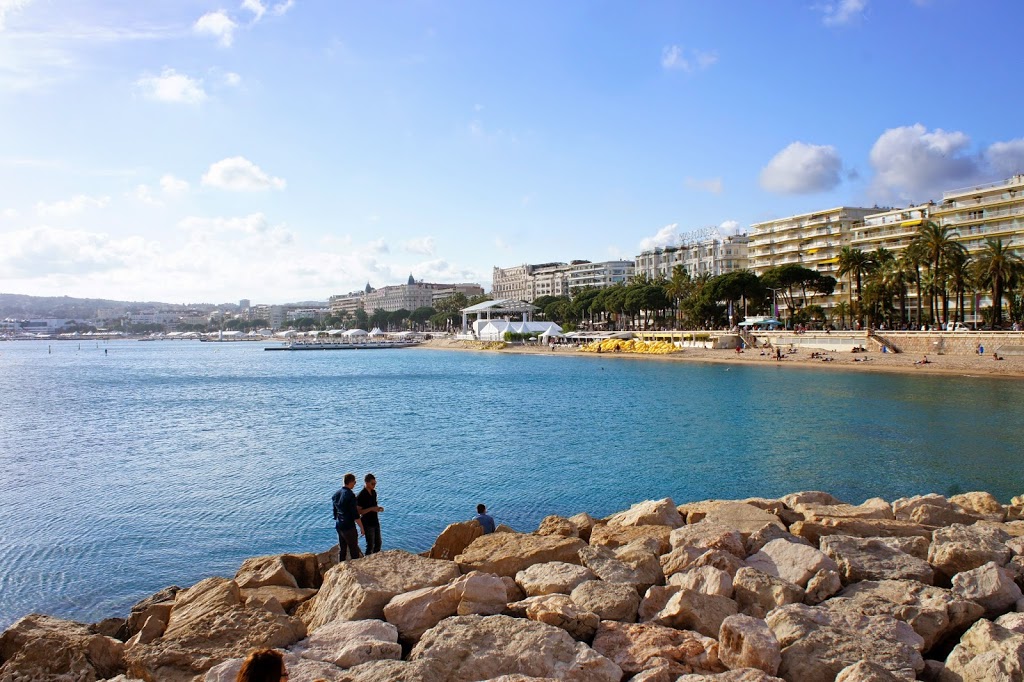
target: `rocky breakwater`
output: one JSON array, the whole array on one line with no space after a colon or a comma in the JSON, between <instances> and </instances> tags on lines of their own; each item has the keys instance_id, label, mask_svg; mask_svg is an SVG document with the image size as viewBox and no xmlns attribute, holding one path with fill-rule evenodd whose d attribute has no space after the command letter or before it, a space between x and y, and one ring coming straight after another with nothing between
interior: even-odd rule
<instances>
[{"instance_id":1,"label":"rocky breakwater","mask_svg":"<svg viewBox=\"0 0 1024 682\"><path fill-rule=\"evenodd\" d=\"M25 616L0 636L0 682L44 680L231 681L251 648L276 647L284 651L291 681L375 682L382 680L441 682L555 680L652 682L718 680L725 682L880 682L917 679L952 682L1024 679L1024 497L1004 506L986 492L845 504L824 492L803 492L776 499L695 502L678 506L670 499L643 502L605 519L547 517L533 534L505 529L485 536L475 521L451 525L424 556L393 550L339 565L336 553L269 556L246 560L233 579L209 578L187 589L168 588L138 603L127 617L88 625L39 615Z\"/></svg>"}]
</instances>

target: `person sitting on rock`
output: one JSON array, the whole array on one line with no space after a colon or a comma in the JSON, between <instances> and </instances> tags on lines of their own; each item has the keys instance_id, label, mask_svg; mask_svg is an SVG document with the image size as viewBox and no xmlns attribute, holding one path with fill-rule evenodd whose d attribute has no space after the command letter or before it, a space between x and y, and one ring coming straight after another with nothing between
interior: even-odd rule
<instances>
[{"instance_id":1,"label":"person sitting on rock","mask_svg":"<svg viewBox=\"0 0 1024 682\"><path fill-rule=\"evenodd\" d=\"M477 504L477 514L474 520L478 521L483 528L485 534L489 534L495 532L495 522L493 518L486 513L486 506L483 504Z\"/></svg>"},{"instance_id":2,"label":"person sitting on rock","mask_svg":"<svg viewBox=\"0 0 1024 682\"><path fill-rule=\"evenodd\" d=\"M271 649L253 650L245 659L236 678L236 682L279 682L289 678L281 652Z\"/></svg>"}]
</instances>

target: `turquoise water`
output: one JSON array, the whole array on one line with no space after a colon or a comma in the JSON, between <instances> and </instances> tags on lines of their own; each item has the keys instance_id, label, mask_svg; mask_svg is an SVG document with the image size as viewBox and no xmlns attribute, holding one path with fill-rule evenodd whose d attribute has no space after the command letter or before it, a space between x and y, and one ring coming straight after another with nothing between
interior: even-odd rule
<instances>
[{"instance_id":1,"label":"turquoise water","mask_svg":"<svg viewBox=\"0 0 1024 682\"><path fill-rule=\"evenodd\" d=\"M0 628L32 610L88 621L124 614L133 602L169 584L187 585L211 574L232 575L244 557L289 551L321 551L336 542L328 501L345 471L376 473L385 547L423 551L449 522L471 518L476 502L485 502L499 522L531 531L547 513L606 515L639 500L671 496L677 501L778 495L805 489L825 489L852 503L877 495L890 499L918 493L988 490L1004 501L1024 491L1021 464L1023 381L869 374L785 368L630 361L624 358L495 355L414 349L370 352L265 353L260 343L126 342L9 342L0 344Z\"/></svg>"}]
</instances>

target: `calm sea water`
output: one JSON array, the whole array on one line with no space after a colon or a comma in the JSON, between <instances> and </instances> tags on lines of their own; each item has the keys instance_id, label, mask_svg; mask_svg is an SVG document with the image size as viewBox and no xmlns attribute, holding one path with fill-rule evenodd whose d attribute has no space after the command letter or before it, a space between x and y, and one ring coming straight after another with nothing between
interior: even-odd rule
<instances>
[{"instance_id":1,"label":"calm sea water","mask_svg":"<svg viewBox=\"0 0 1024 682\"><path fill-rule=\"evenodd\" d=\"M639 500L671 496L677 501L776 495L819 488L856 503L877 494L888 499L919 493L988 490L1004 501L1024 491L1020 447L1024 439L1024 382L968 378L880 375L781 368L645 362L595 357L507 356L414 349L370 352L265 353L261 344L173 342L9 342L0 344L0 629L27 612L39 611L86 621L125 614L132 603L169 584L188 585L212 574L232 576L243 558L268 553L324 550L336 542L328 501L345 471L377 475L385 547L423 551L449 522L471 518L476 503L485 502L499 522L531 531L547 513L607 515Z\"/></svg>"}]
</instances>

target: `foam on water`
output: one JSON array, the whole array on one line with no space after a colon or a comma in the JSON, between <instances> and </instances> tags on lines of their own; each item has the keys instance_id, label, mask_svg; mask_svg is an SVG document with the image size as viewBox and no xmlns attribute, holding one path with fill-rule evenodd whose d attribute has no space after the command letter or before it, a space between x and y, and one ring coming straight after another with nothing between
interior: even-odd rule
<instances>
[{"instance_id":1,"label":"foam on water","mask_svg":"<svg viewBox=\"0 0 1024 682\"><path fill-rule=\"evenodd\" d=\"M485 502L499 521L529 531L547 514L610 513L642 499L672 496L676 501L780 495L801 489L825 489L846 500L987 489L1004 501L1024 491L1019 455L1024 423L1016 415L1024 390L1020 382L801 370L796 368L699 365L560 356L513 356L421 350L315 353L264 353L261 344L138 343L13 342L0 344L0 627L33 610L87 621L125 613L133 602L169 584L187 585L214 574L231 576L245 557L269 553L324 550L336 541L328 500L346 470L378 477L385 547L424 551L447 523L471 517L477 502Z\"/></svg>"}]
</instances>

